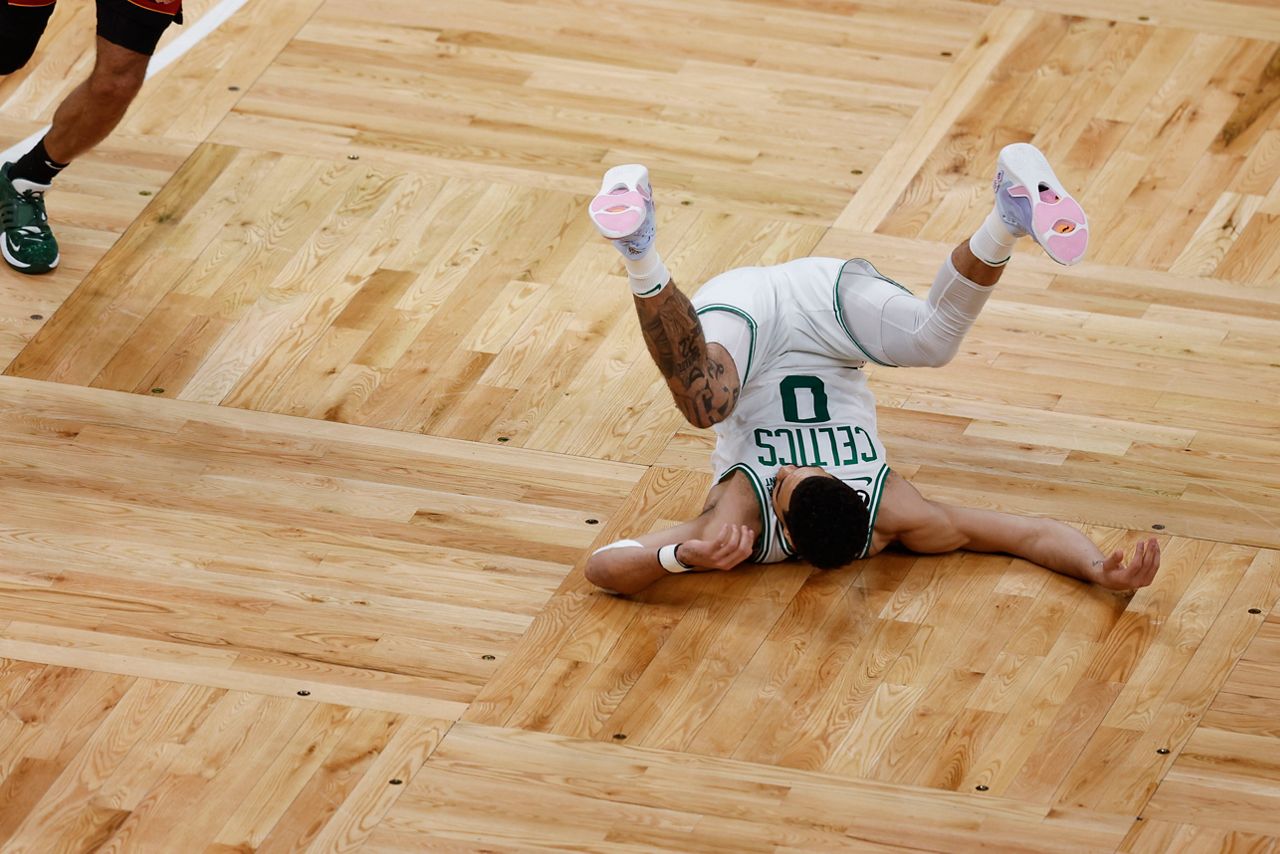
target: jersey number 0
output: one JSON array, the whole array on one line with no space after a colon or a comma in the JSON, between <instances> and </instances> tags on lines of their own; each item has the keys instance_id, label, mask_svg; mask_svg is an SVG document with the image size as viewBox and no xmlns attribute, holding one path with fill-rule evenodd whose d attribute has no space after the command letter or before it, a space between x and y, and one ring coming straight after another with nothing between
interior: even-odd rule
<instances>
[{"instance_id":1,"label":"jersey number 0","mask_svg":"<svg viewBox=\"0 0 1280 854\"><path fill-rule=\"evenodd\" d=\"M789 375L780 382L780 389L784 419L790 423L820 423L830 421L827 397L824 384L819 377L808 375ZM812 413L806 417L802 413Z\"/></svg>"}]
</instances>

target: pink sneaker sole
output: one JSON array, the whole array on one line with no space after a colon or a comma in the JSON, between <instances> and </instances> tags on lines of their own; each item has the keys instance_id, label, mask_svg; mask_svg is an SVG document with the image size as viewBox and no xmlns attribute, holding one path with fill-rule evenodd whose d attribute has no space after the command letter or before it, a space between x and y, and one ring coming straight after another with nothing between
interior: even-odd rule
<instances>
[{"instance_id":1,"label":"pink sneaker sole","mask_svg":"<svg viewBox=\"0 0 1280 854\"><path fill-rule=\"evenodd\" d=\"M1001 185L1010 198L1027 200L1021 204L1015 203L1019 223L1054 261L1066 265L1076 264L1085 256L1088 243L1088 227L1086 215L1079 203L1067 193L1043 156L1034 146L1024 143L1007 146L1000 155Z\"/></svg>"},{"instance_id":2,"label":"pink sneaker sole","mask_svg":"<svg viewBox=\"0 0 1280 854\"><path fill-rule=\"evenodd\" d=\"M610 239L624 238L636 233L644 225L647 215L647 206L652 198L647 169L642 165L631 164L612 168L605 174L600 193L589 204L589 215L603 236Z\"/></svg>"}]
</instances>

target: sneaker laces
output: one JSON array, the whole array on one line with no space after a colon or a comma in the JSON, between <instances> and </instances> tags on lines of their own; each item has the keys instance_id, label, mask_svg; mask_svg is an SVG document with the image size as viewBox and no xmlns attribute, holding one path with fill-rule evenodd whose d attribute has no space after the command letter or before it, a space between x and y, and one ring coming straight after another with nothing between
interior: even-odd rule
<instances>
[{"instance_id":1,"label":"sneaker laces","mask_svg":"<svg viewBox=\"0 0 1280 854\"><path fill-rule=\"evenodd\" d=\"M0 222L9 234L16 237L38 239L43 235L45 228L43 224L45 218L42 214L43 202L43 191L31 189L20 192L16 199L7 200L0 209ZM27 208L28 216L22 217L23 208ZM26 224L18 225L24 219L28 220ZM35 219L35 224L29 221Z\"/></svg>"}]
</instances>

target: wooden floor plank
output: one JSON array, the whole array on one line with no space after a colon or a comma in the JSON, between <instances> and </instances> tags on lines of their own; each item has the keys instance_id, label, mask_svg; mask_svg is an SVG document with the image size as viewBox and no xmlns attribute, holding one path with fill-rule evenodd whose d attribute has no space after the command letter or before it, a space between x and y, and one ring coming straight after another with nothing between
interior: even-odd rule
<instances>
[{"instance_id":1,"label":"wooden floor plank","mask_svg":"<svg viewBox=\"0 0 1280 854\"><path fill-rule=\"evenodd\" d=\"M693 757L660 750L576 740L464 723L454 726L372 838L371 845L410 831L425 839L492 841L499 844L553 845L557 839L588 847L647 848L651 850L722 850L723 843L745 845L738 850L805 848L827 850L865 850L867 845L965 849L981 844L1004 849L1020 828L1039 826L1054 833L1042 836L1043 850L1111 850L1129 828L1131 818L1101 817L1070 827L1055 823L1046 811L995 798L953 793L945 795L885 783L859 782L742 762ZM531 775L543 781L538 797L555 805L559 817L572 816L568 830L555 828L543 810L520 798L506 798L502 807L487 803L486 793L510 792ZM928 825L907 820L918 809L929 810Z\"/></svg>"},{"instance_id":2,"label":"wooden floor plank","mask_svg":"<svg viewBox=\"0 0 1280 854\"><path fill-rule=\"evenodd\" d=\"M0 779L0 847L16 850L660 850L693 851L935 850L1268 851L1276 848L1279 548L1276 337L1280 334L1280 28L1272 0L1086 0L1068 9L1039 0L706 0L637 0L624 9L586 0L367 0L249 1L144 88L119 130L61 174L47 198L63 261L50 276L0 275ZM1025 240L953 364L940 371L869 369L893 466L933 499L1065 519L1110 550L1157 532L1165 557L1157 583L1131 597L1107 594L1008 557L884 555L832 574L793 564L668 580L629 599L594 591L580 572L589 550L699 513L714 435L684 425L646 351L619 260L583 213L605 167L634 160L652 168L662 256L686 292L727 269L806 256L865 257L922 296L941 262L987 215L995 154L1015 140L1037 144L1090 213L1090 257L1064 269ZM91 7L61 2L33 62L0 80L5 146L40 129L93 63ZM194 31L215 0L191 0L164 43Z\"/></svg>"},{"instance_id":3,"label":"wooden floor plank","mask_svg":"<svg viewBox=\"0 0 1280 854\"><path fill-rule=\"evenodd\" d=\"M317 422L5 379L7 398L57 456L31 445L8 460L17 473L3 487L23 508L8 517L6 564L43 566L29 589L14 588L0 600L8 625L0 644L6 653L45 663L87 665L122 674L188 678L219 688L249 687L285 696L304 689L330 700L437 716L456 716L492 674L499 656L512 648L566 571L563 559L575 560L609 516L598 485L582 496L581 476L613 470L622 499L637 469L587 461L575 476L573 460L499 448L472 456L473 462L508 462L499 481L463 468L453 475L429 462L431 439L379 434L362 444L363 428L341 425L328 441L310 433ZM188 480L140 483L125 474L128 469L175 468ZM358 567L381 567L387 587L335 582ZM152 413L158 404L170 408L170 420L149 416L151 430L135 428L138 407ZM69 394L80 399L75 428L64 421ZM450 521L461 505L472 525L469 534ZM462 557L482 540L492 541L486 558ZM51 540L64 525L76 531L60 550ZM403 478L416 457L425 477ZM354 500L332 499L333 488L353 492ZM492 586L465 580L477 568ZM380 447L384 436L402 451ZM522 526L529 536L511 537Z\"/></svg>"}]
</instances>

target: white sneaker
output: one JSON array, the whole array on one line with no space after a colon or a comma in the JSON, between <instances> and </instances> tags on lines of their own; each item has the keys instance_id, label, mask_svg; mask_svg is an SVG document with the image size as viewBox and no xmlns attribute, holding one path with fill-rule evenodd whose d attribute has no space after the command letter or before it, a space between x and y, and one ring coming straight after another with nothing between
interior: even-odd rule
<instances>
[{"instance_id":1,"label":"white sneaker","mask_svg":"<svg viewBox=\"0 0 1280 854\"><path fill-rule=\"evenodd\" d=\"M639 164L628 164L611 168L605 173L600 192L589 205L589 215L601 234L610 240L624 257L637 258L649 251L655 236L655 211L647 168Z\"/></svg>"},{"instance_id":2,"label":"white sneaker","mask_svg":"<svg viewBox=\"0 0 1280 854\"><path fill-rule=\"evenodd\" d=\"M1002 148L998 161L998 170L993 183L997 209L1003 222L1015 236L1030 235L1054 261L1065 265L1073 265L1084 257L1088 242L1087 218L1081 206L1063 188L1044 156L1038 149L1028 143L1015 143Z\"/></svg>"}]
</instances>

